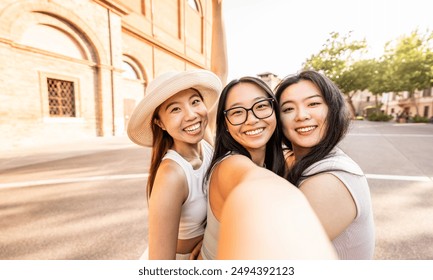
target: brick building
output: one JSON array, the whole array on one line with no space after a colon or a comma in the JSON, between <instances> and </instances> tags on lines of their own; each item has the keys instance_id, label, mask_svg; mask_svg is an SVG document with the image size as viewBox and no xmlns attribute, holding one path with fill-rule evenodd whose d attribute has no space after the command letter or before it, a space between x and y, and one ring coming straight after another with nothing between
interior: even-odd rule
<instances>
[{"instance_id":1,"label":"brick building","mask_svg":"<svg viewBox=\"0 0 433 280\"><path fill-rule=\"evenodd\" d=\"M0 95L0 150L43 143L53 143L69 139L123 134L132 110L144 95L146 83L161 73L173 69L180 70L196 68L214 69L210 63L215 63L211 55L213 28L216 13L212 14L215 3L209 0L11 0L1 0L0 5Z\"/></svg>"}]
</instances>

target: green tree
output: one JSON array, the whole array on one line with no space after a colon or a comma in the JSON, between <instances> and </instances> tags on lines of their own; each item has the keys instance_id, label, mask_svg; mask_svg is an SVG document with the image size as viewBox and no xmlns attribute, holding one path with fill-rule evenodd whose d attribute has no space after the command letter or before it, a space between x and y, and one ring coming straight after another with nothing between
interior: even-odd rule
<instances>
[{"instance_id":1,"label":"green tree","mask_svg":"<svg viewBox=\"0 0 433 280\"><path fill-rule=\"evenodd\" d=\"M374 65L368 60L360 60L352 62L354 63L347 66L347 68L343 74L339 77L338 84L340 88L347 97L347 102L351 111L354 117L356 115L356 111L352 99L358 92L366 90L372 78L372 73L374 69Z\"/></svg>"},{"instance_id":2,"label":"green tree","mask_svg":"<svg viewBox=\"0 0 433 280\"><path fill-rule=\"evenodd\" d=\"M303 66L304 69L312 69L323 72L327 76L336 83L343 93L347 96L347 100L353 116L355 113L355 109L352 100L352 98L356 91L367 87L364 85L360 86L361 83L366 81L360 76L364 74L362 70L365 65L361 63L354 63L359 60L366 51L367 45L365 40L351 40L351 31L346 35L341 35L337 32L332 32L321 50L307 59Z\"/></svg>"},{"instance_id":3,"label":"green tree","mask_svg":"<svg viewBox=\"0 0 433 280\"><path fill-rule=\"evenodd\" d=\"M420 34L418 30L415 30L409 35L402 36L393 42L389 42L386 47L386 54L389 58L389 66L393 77L388 77L390 82L392 91L396 92L407 91L416 109L416 115L419 115L418 107L414 95L415 90L422 90L431 87L433 83L433 54L432 47L433 37L432 33L424 35Z\"/></svg>"},{"instance_id":4,"label":"green tree","mask_svg":"<svg viewBox=\"0 0 433 280\"><path fill-rule=\"evenodd\" d=\"M393 87L393 82L395 81L393 73L390 67L390 63L388 55L383 55L382 57L375 59L371 59L364 61L368 66L367 68L369 72L368 75L368 80L366 88L370 92L375 96L375 100L376 114L379 114L380 106L378 99L384 92L388 92L392 91Z\"/></svg>"}]
</instances>

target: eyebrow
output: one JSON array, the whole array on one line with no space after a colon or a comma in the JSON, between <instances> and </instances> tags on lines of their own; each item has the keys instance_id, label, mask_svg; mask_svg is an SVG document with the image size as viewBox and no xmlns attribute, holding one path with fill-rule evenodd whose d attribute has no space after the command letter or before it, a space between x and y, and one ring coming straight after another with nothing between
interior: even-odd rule
<instances>
[{"instance_id":1,"label":"eyebrow","mask_svg":"<svg viewBox=\"0 0 433 280\"><path fill-rule=\"evenodd\" d=\"M314 94L314 95L309 96L303 99L302 101L306 101L307 100L318 97L323 99L323 96L322 96L318 94ZM287 103L294 103L294 101L290 100L288 100L286 101L280 104L282 105L279 106L282 106L286 104Z\"/></svg>"},{"instance_id":2,"label":"eyebrow","mask_svg":"<svg viewBox=\"0 0 433 280\"><path fill-rule=\"evenodd\" d=\"M232 104L230 105L232 106L227 106L228 108L229 109L237 107L243 107L241 103L240 102L236 102ZM253 101L260 101L258 100L269 98L267 97L260 96L255 98L254 97Z\"/></svg>"},{"instance_id":3,"label":"eyebrow","mask_svg":"<svg viewBox=\"0 0 433 280\"><path fill-rule=\"evenodd\" d=\"M168 110L170 106L175 105L181 102L175 101L173 102L172 102L166 105L164 109L166 111ZM201 99L202 100L201 96L197 93L195 93L188 99L190 100L197 97Z\"/></svg>"}]
</instances>

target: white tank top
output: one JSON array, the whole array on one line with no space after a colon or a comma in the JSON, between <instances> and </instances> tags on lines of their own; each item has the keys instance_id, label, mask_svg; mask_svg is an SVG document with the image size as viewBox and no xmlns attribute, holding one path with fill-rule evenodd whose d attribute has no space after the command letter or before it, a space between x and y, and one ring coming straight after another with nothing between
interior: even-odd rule
<instances>
[{"instance_id":1,"label":"white tank top","mask_svg":"<svg viewBox=\"0 0 433 280\"><path fill-rule=\"evenodd\" d=\"M219 233L220 223L214 215L212 211L209 199L209 195L208 194L207 203L207 223L204 235L201 251L201 255L204 260L212 260L216 259L219 237ZM212 176L213 172L217 165L227 158L233 154L230 153L224 157L217 162L216 162L211 171L209 178L205 183L206 189L210 190L209 189L210 180Z\"/></svg>"},{"instance_id":2,"label":"white tank top","mask_svg":"<svg viewBox=\"0 0 433 280\"><path fill-rule=\"evenodd\" d=\"M182 206L180 222L179 228L178 239L190 239L204 234L206 222L207 204L207 190L203 184L204 177L212 159L213 149L210 144L203 140L202 142L201 140L203 161L200 167L194 170L191 164L175 151L173 150L168 150L166 154L163 158L163 160L170 159L176 162L184 171L188 185L188 197Z\"/></svg>"},{"instance_id":3,"label":"white tank top","mask_svg":"<svg viewBox=\"0 0 433 280\"><path fill-rule=\"evenodd\" d=\"M320 161L309 167L304 173L304 175L311 175L319 172L323 172L332 174L342 181L351 194L356 205L357 213L355 218L351 224L339 235L332 242L340 259L348 260L349 259L357 260L366 259L372 259L374 254L375 240L374 224L372 207L370 191L368 183L364 174L360 167L347 155L340 148L336 148L330 152L331 156Z\"/></svg>"}]
</instances>

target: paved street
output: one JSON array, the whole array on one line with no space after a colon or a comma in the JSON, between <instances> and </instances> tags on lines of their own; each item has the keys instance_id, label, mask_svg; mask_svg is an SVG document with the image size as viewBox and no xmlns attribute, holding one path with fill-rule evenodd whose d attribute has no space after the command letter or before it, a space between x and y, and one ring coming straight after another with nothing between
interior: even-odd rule
<instances>
[{"instance_id":1,"label":"paved street","mask_svg":"<svg viewBox=\"0 0 433 280\"><path fill-rule=\"evenodd\" d=\"M350 133L343 142L341 146L361 167L367 175L371 191L376 227L376 259L433 259L433 129L433 124L409 124L379 123L360 121L355 123Z\"/></svg>"},{"instance_id":2,"label":"paved street","mask_svg":"<svg viewBox=\"0 0 433 280\"><path fill-rule=\"evenodd\" d=\"M146 247L146 208L145 189L146 177L143 176L148 167L149 150L131 144L126 137L112 137L91 139L87 141L36 149L30 149L15 153L11 153L1 159L0 174L0 259L137 259Z\"/></svg>"},{"instance_id":3,"label":"paved street","mask_svg":"<svg viewBox=\"0 0 433 280\"><path fill-rule=\"evenodd\" d=\"M132 144L125 136L119 137L98 138L0 153L0 259L137 259L146 246L146 203L145 194L146 174L149 164L150 150ZM410 124L376 123L365 121L356 121L341 147L359 164L366 174L371 188L377 235L375 259L433 259L433 124Z\"/></svg>"}]
</instances>

